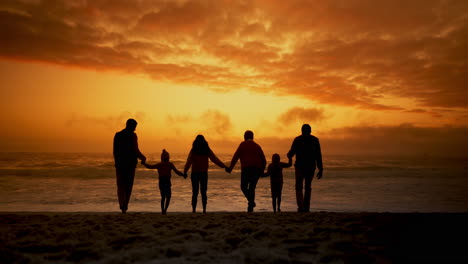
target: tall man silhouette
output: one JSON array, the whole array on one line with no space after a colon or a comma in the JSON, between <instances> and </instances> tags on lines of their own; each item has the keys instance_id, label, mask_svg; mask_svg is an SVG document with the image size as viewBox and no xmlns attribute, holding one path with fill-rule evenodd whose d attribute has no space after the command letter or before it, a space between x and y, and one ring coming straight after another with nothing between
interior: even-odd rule
<instances>
[{"instance_id":1,"label":"tall man silhouette","mask_svg":"<svg viewBox=\"0 0 468 264\"><path fill-rule=\"evenodd\" d=\"M318 168L317 179L322 179L323 169L321 150L319 140L317 137L311 135L312 130L309 124L304 124L302 127L302 134L294 139L290 150L287 155L289 159L296 155L295 167L296 185L295 184L298 212L310 212L311 188L312 178L314 177L315 169ZM303 192L303 187L305 181L304 195Z\"/></svg>"},{"instance_id":2,"label":"tall man silhouette","mask_svg":"<svg viewBox=\"0 0 468 264\"><path fill-rule=\"evenodd\" d=\"M126 128L115 134L113 144L113 152L115 163L117 187L117 192L120 208L122 213L126 213L133 186L135 171L138 160L146 161L146 157L141 153L138 147L138 141L137 136L134 132L138 123L133 119L128 119L126 123Z\"/></svg>"},{"instance_id":3,"label":"tall man silhouette","mask_svg":"<svg viewBox=\"0 0 468 264\"><path fill-rule=\"evenodd\" d=\"M248 202L248 212L253 212L253 208L256 206L255 199L255 191L258 180L263 175L266 165L266 159L263 150L257 143L253 141L254 136L253 131L247 130L244 135L244 141L241 142L232 159L229 167L224 169L229 173L230 173L239 159L241 164L241 189Z\"/></svg>"}]
</instances>

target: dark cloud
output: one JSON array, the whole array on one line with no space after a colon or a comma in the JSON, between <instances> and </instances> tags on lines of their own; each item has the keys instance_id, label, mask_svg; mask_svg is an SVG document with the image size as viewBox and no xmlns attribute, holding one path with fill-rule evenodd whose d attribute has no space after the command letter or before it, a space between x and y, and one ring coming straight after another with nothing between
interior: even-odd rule
<instances>
[{"instance_id":1,"label":"dark cloud","mask_svg":"<svg viewBox=\"0 0 468 264\"><path fill-rule=\"evenodd\" d=\"M428 158L434 157L444 159L455 157L459 157L468 158L466 151L468 147L468 127L420 127L410 124L402 124L395 126L356 126L330 130L331 131L313 131L313 134L318 136L320 141L322 152L325 158L325 163L333 161L326 159L333 155L352 155L373 156L377 155L386 156L398 156L402 157L417 156L425 156ZM290 148L294 137L289 138L279 137L268 137L255 139L261 145L265 152L270 154L277 153L284 157Z\"/></svg>"},{"instance_id":2,"label":"dark cloud","mask_svg":"<svg viewBox=\"0 0 468 264\"><path fill-rule=\"evenodd\" d=\"M103 70L115 70L132 73L145 74L158 81L205 85L209 88L223 91L244 88L259 92L272 91L281 95L296 95L322 104L350 106L376 110L405 110L397 103L388 102L388 98L403 98L415 101L413 108L468 108L466 83L468 56L466 50L468 43L468 2L455 0L373 1L310 1L302 0L280 1L136 1L131 4L124 0L68 1L5 1L0 2L0 56L4 58L39 61Z\"/></svg>"},{"instance_id":3,"label":"dark cloud","mask_svg":"<svg viewBox=\"0 0 468 264\"><path fill-rule=\"evenodd\" d=\"M157 5L156 10L144 14L138 21L136 28L151 33L176 34L182 33L195 34L199 33L205 26L214 9L209 1L190 1L180 4L175 1L167 1L163 4Z\"/></svg>"},{"instance_id":4,"label":"dark cloud","mask_svg":"<svg viewBox=\"0 0 468 264\"><path fill-rule=\"evenodd\" d=\"M429 114L433 116L435 118L439 118L443 117L443 114L440 113L435 111L430 111L422 109L412 109L404 111L408 113L425 114Z\"/></svg>"},{"instance_id":5,"label":"dark cloud","mask_svg":"<svg viewBox=\"0 0 468 264\"><path fill-rule=\"evenodd\" d=\"M282 114L278 117L278 121L284 124L288 125L295 122L299 122L304 123L322 121L325 117L324 111L322 109L314 108L307 108L295 107L288 110L284 113Z\"/></svg>"},{"instance_id":6,"label":"dark cloud","mask_svg":"<svg viewBox=\"0 0 468 264\"><path fill-rule=\"evenodd\" d=\"M468 127L420 127L409 124L402 124L398 126L375 126L349 127L332 130L322 135L321 140L324 150L330 153L348 154L393 155L426 155L442 157L461 156L466 156L466 150L468 146L468 139L466 136L468 132Z\"/></svg>"}]
</instances>

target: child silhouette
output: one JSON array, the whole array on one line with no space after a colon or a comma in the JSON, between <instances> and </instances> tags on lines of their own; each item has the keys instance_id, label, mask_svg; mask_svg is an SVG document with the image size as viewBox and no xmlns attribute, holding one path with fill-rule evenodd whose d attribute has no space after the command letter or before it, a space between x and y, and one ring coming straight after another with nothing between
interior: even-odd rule
<instances>
[{"instance_id":1,"label":"child silhouette","mask_svg":"<svg viewBox=\"0 0 468 264\"><path fill-rule=\"evenodd\" d=\"M171 171L174 171L177 175L182 176L185 178L188 176L176 169L173 163L169 161L170 157L169 153L164 149L161 155L161 162L153 165L146 164L145 161L140 162L147 168L150 169L157 169L159 176L159 186L161 197L161 211L164 216L167 211L170 202L171 196Z\"/></svg>"},{"instance_id":2,"label":"child silhouette","mask_svg":"<svg viewBox=\"0 0 468 264\"><path fill-rule=\"evenodd\" d=\"M283 182L283 174L282 172L283 168L287 168L291 167L292 163L292 159L290 157L288 163L280 162L280 158L279 154L275 153L272 157L272 163L268 165L267 171L264 175L264 177L270 176L271 191L273 211L275 212L281 212L280 205L281 207L281 201Z\"/></svg>"}]
</instances>

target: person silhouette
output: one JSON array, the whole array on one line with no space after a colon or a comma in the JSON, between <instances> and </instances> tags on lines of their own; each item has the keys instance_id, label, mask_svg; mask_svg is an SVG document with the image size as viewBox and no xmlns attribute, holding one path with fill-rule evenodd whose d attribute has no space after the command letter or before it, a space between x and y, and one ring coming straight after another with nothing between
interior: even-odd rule
<instances>
[{"instance_id":1,"label":"person silhouette","mask_svg":"<svg viewBox=\"0 0 468 264\"><path fill-rule=\"evenodd\" d=\"M254 133L248 129L244 134L244 141L241 142L233 156L229 167L226 168L226 172L230 173L239 159L241 164L241 189L248 202L248 212L253 212L253 208L256 206L255 199L255 191L258 180L263 175L266 165L266 159L263 150L257 143L253 141L254 137Z\"/></svg>"},{"instance_id":2,"label":"person silhouette","mask_svg":"<svg viewBox=\"0 0 468 264\"><path fill-rule=\"evenodd\" d=\"M295 167L295 176L296 180L295 184L298 212L310 212L311 188L312 178L314 177L315 169L318 168L317 179L322 179L323 167L321 151L319 140L317 137L311 135L312 130L309 124L304 124L301 129L302 134L294 139L290 150L287 154L288 158L292 158L296 154ZM304 190L304 194L303 191L303 185L305 185Z\"/></svg>"},{"instance_id":3,"label":"person silhouette","mask_svg":"<svg viewBox=\"0 0 468 264\"><path fill-rule=\"evenodd\" d=\"M128 206L132 191L134 180L136 166L138 162L138 159L145 161L146 157L141 153L138 147L138 139L135 132L137 123L134 119L128 119L125 128L115 134L113 142L113 153L116 171L117 193L120 209L124 214L128 210Z\"/></svg>"},{"instance_id":4,"label":"person silhouette","mask_svg":"<svg viewBox=\"0 0 468 264\"><path fill-rule=\"evenodd\" d=\"M272 157L272 163L268 164L267 171L264 175L264 177L270 176L270 182L272 202L273 212L281 212L281 200L282 196L283 178L283 168L288 168L292 166L292 158L288 158L288 163L280 162L280 158L279 154L275 153Z\"/></svg>"},{"instance_id":5,"label":"person silhouette","mask_svg":"<svg viewBox=\"0 0 468 264\"><path fill-rule=\"evenodd\" d=\"M201 191L203 209L203 213L206 213L207 197L208 171L209 163L209 159L221 168L226 168L226 165L218 159L209 146L203 135L197 135L194 141L186 162L184 170L185 175L192 166L191 180L192 184L192 205L193 213L197 212L196 211L197 201L199 190Z\"/></svg>"},{"instance_id":6,"label":"person silhouette","mask_svg":"<svg viewBox=\"0 0 468 264\"><path fill-rule=\"evenodd\" d=\"M170 155L164 148L161 155L161 162L153 165L146 164L146 160L141 162L146 168L151 169L157 169L159 176L158 178L161 197L161 212L164 216L166 214L171 198L171 171L173 171L178 175L184 177L186 180L187 175L177 170L172 162L170 162Z\"/></svg>"}]
</instances>

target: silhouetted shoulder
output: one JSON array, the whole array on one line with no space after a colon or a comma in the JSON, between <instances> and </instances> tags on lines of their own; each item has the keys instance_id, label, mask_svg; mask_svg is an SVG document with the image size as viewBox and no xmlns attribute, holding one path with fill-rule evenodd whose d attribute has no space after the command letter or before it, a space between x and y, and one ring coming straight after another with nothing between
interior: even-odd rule
<instances>
[{"instance_id":1,"label":"silhouetted shoulder","mask_svg":"<svg viewBox=\"0 0 468 264\"><path fill-rule=\"evenodd\" d=\"M299 144L307 144L319 142L319 139L316 137L312 135L301 135L297 137L296 137L294 141Z\"/></svg>"},{"instance_id":2,"label":"silhouetted shoulder","mask_svg":"<svg viewBox=\"0 0 468 264\"><path fill-rule=\"evenodd\" d=\"M138 155L135 150L135 145L137 140L135 133L124 129L124 130L117 132L114 137L113 148L113 153L116 164L121 165L136 165L137 161L137 157Z\"/></svg>"}]
</instances>

